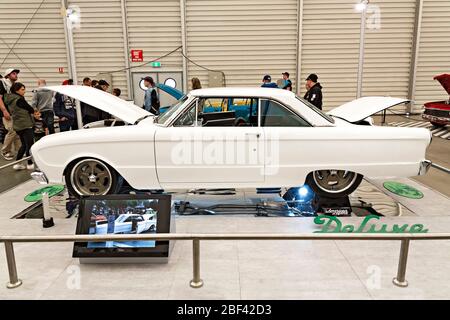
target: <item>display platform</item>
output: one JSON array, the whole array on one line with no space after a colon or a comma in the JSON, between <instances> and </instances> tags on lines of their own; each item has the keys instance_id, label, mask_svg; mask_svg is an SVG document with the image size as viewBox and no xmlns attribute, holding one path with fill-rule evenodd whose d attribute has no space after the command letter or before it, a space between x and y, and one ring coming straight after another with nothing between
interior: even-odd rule
<instances>
[{"instance_id":1,"label":"display platform","mask_svg":"<svg viewBox=\"0 0 450 320\"><path fill-rule=\"evenodd\" d=\"M314 216L318 210L312 207L318 203L314 201L314 194L307 188L301 188L291 193L291 199L287 190L282 190L283 196L280 195L279 188L270 188L272 189L256 190L213 189L207 190L203 189L193 190L187 193L183 192L170 193L172 200L172 214L183 215L198 215L245 214L257 217L284 217L307 217ZM412 207L409 203L406 207L400 204L401 201L406 201L404 197L397 198L383 187L382 182L376 187L373 182L363 181L360 186L348 198L353 216L365 216L369 214L375 214L387 216L413 215ZM76 218L78 214L79 200L71 197L65 192L50 198L50 209L54 218ZM15 215L9 217L15 219L43 219L42 202L38 201L30 206L21 208ZM134 191L130 189L124 189L120 192L125 195L136 194L142 195L157 194L164 194L162 189L155 192ZM334 208L339 211L343 207L349 207L344 203ZM346 212L336 211L338 215ZM321 207L330 208L330 206L323 206Z\"/></svg>"}]
</instances>

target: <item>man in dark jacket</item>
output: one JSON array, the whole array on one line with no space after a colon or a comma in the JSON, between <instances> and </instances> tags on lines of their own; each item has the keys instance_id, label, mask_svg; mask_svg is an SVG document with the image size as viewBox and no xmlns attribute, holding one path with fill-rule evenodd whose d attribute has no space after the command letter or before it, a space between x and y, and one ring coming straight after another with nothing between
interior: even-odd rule
<instances>
[{"instance_id":1,"label":"man in dark jacket","mask_svg":"<svg viewBox=\"0 0 450 320\"><path fill-rule=\"evenodd\" d=\"M101 115L101 111L94 107L88 104L81 101L80 102L81 109L82 115L82 120L83 124L86 124L98 121L102 119ZM89 86L89 88L92 84L92 82L90 78L87 77L83 79L83 86Z\"/></svg>"},{"instance_id":2,"label":"man in dark jacket","mask_svg":"<svg viewBox=\"0 0 450 320\"><path fill-rule=\"evenodd\" d=\"M99 109L95 108L97 113L98 120L94 120L96 121L110 119L113 117L108 113ZM95 87L95 88L105 92L108 92L109 94L108 90L110 85L109 84L106 80L99 80L98 84Z\"/></svg>"},{"instance_id":3,"label":"man in dark jacket","mask_svg":"<svg viewBox=\"0 0 450 320\"><path fill-rule=\"evenodd\" d=\"M269 75L265 75L263 78L263 85L262 83L261 87L268 88L278 88L277 84L272 82L271 76Z\"/></svg>"},{"instance_id":4,"label":"man in dark jacket","mask_svg":"<svg viewBox=\"0 0 450 320\"><path fill-rule=\"evenodd\" d=\"M321 92L322 87L318 81L318 76L315 74L310 74L306 80L306 84L305 86L307 90L306 94L304 95L304 99L305 99L321 110L322 110L322 90Z\"/></svg>"},{"instance_id":5,"label":"man in dark jacket","mask_svg":"<svg viewBox=\"0 0 450 320\"><path fill-rule=\"evenodd\" d=\"M77 129L76 120L76 104L74 99L68 96L59 93L55 93L55 101L53 107L55 115L59 118L59 123L60 131L62 132L64 131L75 130ZM66 79L63 83L63 85L69 85L70 82Z\"/></svg>"}]
</instances>

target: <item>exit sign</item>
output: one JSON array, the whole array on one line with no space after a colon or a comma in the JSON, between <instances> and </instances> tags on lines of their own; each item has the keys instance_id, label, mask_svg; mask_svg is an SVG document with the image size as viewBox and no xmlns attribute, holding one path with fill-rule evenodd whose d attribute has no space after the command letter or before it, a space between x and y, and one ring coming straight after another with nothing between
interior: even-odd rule
<instances>
[{"instance_id":1,"label":"exit sign","mask_svg":"<svg viewBox=\"0 0 450 320\"><path fill-rule=\"evenodd\" d=\"M152 61L151 66L155 68L160 68L161 66L161 62L157 61L153 62Z\"/></svg>"}]
</instances>

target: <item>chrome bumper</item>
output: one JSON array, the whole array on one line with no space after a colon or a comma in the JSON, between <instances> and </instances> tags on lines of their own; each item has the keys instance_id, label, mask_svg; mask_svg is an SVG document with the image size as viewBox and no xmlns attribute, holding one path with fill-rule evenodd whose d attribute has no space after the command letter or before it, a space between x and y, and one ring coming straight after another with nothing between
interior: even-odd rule
<instances>
[{"instance_id":1,"label":"chrome bumper","mask_svg":"<svg viewBox=\"0 0 450 320\"><path fill-rule=\"evenodd\" d=\"M35 171L31 173L31 177L37 182L44 185L48 184L48 180L44 173L39 171Z\"/></svg>"},{"instance_id":2,"label":"chrome bumper","mask_svg":"<svg viewBox=\"0 0 450 320\"><path fill-rule=\"evenodd\" d=\"M425 160L421 162L418 175L425 175L428 171L431 166L432 162L428 160Z\"/></svg>"}]
</instances>

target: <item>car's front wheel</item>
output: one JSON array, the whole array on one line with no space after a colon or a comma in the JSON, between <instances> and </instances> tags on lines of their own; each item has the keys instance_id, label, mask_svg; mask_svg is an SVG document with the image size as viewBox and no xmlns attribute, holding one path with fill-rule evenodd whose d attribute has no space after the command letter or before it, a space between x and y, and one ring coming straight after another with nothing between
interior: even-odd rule
<instances>
[{"instance_id":1,"label":"car's front wheel","mask_svg":"<svg viewBox=\"0 0 450 320\"><path fill-rule=\"evenodd\" d=\"M124 179L112 168L100 160L91 158L81 159L70 164L65 173L65 179L67 188L70 194L77 197L84 196L104 195L118 193Z\"/></svg>"},{"instance_id":2,"label":"car's front wheel","mask_svg":"<svg viewBox=\"0 0 450 320\"><path fill-rule=\"evenodd\" d=\"M323 197L336 198L348 195L354 191L360 184L362 180L363 176L354 172L341 170L319 170L311 173L306 177L306 182L316 194Z\"/></svg>"}]
</instances>

